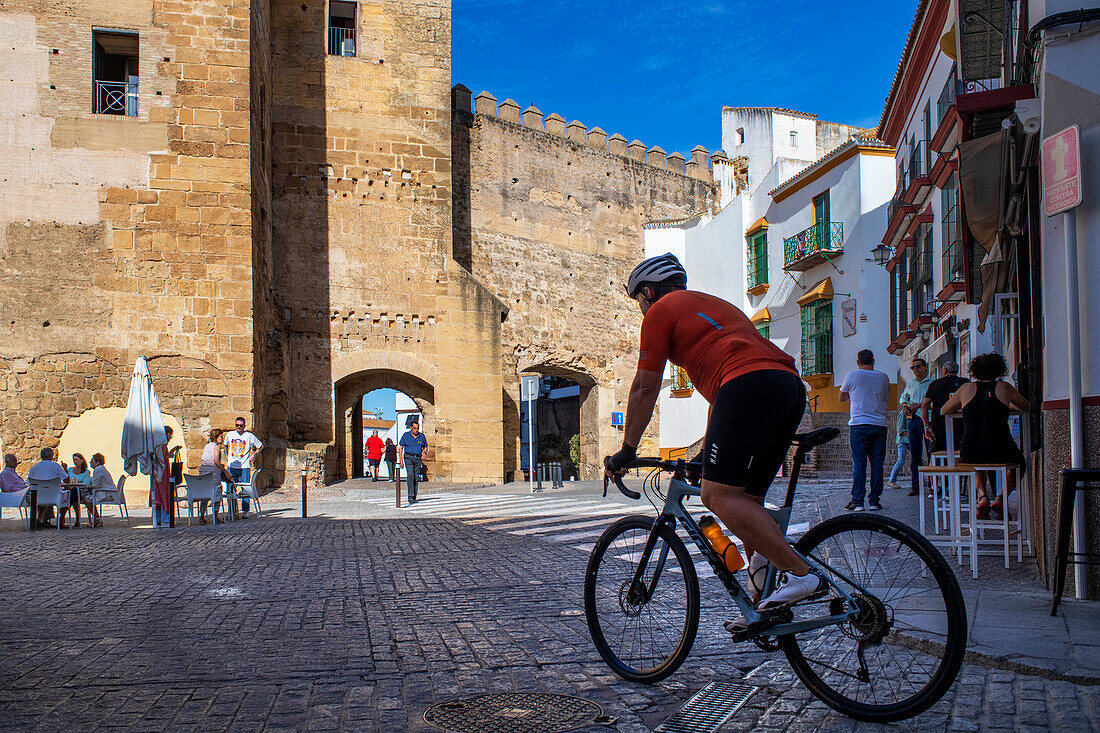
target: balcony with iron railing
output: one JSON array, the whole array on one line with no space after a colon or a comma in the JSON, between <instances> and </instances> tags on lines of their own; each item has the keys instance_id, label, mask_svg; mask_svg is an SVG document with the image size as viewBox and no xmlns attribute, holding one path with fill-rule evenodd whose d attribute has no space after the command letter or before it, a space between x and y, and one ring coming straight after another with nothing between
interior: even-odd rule
<instances>
[{"instance_id":1,"label":"balcony with iron railing","mask_svg":"<svg viewBox=\"0 0 1100 733\"><path fill-rule=\"evenodd\" d=\"M784 269L788 271L804 271L823 263L832 261L832 257L842 254L844 238L842 222L824 222L810 227L784 240Z\"/></svg>"},{"instance_id":2,"label":"balcony with iron railing","mask_svg":"<svg viewBox=\"0 0 1100 733\"><path fill-rule=\"evenodd\" d=\"M356 56L355 28L331 27L328 30L328 54L337 56L352 57Z\"/></svg>"},{"instance_id":3,"label":"balcony with iron railing","mask_svg":"<svg viewBox=\"0 0 1100 733\"><path fill-rule=\"evenodd\" d=\"M910 203L919 202L931 189L931 177L932 157L928 141L920 140L912 144L907 167L907 184L904 190L904 199Z\"/></svg>"},{"instance_id":4,"label":"balcony with iron railing","mask_svg":"<svg viewBox=\"0 0 1100 733\"><path fill-rule=\"evenodd\" d=\"M945 246L941 259L942 269L943 287L936 297L942 304L965 299L965 289L964 248L962 239L957 238Z\"/></svg>"},{"instance_id":5,"label":"balcony with iron railing","mask_svg":"<svg viewBox=\"0 0 1100 733\"><path fill-rule=\"evenodd\" d=\"M955 105L958 78L953 72L945 82L938 99L937 104L937 119L938 123L942 124L944 119L951 107Z\"/></svg>"},{"instance_id":6,"label":"balcony with iron railing","mask_svg":"<svg viewBox=\"0 0 1100 733\"><path fill-rule=\"evenodd\" d=\"M93 111L97 114L108 114L126 116L137 116L138 104L138 81L115 81L95 80L94 87Z\"/></svg>"}]
</instances>

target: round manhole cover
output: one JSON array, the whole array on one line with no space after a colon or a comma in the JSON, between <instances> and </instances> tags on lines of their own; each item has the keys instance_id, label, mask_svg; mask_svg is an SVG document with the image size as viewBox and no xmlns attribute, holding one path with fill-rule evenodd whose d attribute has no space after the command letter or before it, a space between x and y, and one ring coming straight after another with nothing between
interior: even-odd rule
<instances>
[{"instance_id":1,"label":"round manhole cover","mask_svg":"<svg viewBox=\"0 0 1100 733\"><path fill-rule=\"evenodd\" d=\"M424 716L426 722L443 730L458 733L551 733L571 731L583 726L598 723L603 714L601 707L593 702L572 696L543 693L506 693L480 695L437 703L426 710Z\"/></svg>"}]
</instances>

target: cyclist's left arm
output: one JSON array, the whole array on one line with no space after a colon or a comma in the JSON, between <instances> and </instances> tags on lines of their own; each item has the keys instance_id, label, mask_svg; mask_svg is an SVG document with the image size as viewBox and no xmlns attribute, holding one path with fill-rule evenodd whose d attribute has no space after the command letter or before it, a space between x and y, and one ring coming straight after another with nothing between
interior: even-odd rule
<instances>
[{"instance_id":1,"label":"cyclist's left arm","mask_svg":"<svg viewBox=\"0 0 1100 733\"><path fill-rule=\"evenodd\" d=\"M636 448L639 444L643 434L651 419L659 395L663 377L662 373L639 369L636 374L630 390L624 424L624 442Z\"/></svg>"}]
</instances>

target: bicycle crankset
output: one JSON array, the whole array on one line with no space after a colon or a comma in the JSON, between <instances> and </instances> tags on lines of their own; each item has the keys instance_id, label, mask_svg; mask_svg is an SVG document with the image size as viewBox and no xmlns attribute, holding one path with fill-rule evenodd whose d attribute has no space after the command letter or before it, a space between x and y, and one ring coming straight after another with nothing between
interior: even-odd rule
<instances>
[{"instance_id":1,"label":"bicycle crankset","mask_svg":"<svg viewBox=\"0 0 1100 733\"><path fill-rule=\"evenodd\" d=\"M731 640L736 643L749 640L765 651L775 651L778 647L778 642L776 638L765 633L769 628L782 623L787 623L793 620L793 611L789 608L782 608L769 613L761 619L751 624L743 630L736 631L731 633Z\"/></svg>"}]
</instances>

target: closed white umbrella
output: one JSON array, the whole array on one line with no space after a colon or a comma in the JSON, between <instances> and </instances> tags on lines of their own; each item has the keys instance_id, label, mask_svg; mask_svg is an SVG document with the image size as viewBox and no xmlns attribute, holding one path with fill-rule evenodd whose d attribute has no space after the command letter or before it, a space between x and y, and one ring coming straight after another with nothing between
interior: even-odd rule
<instances>
[{"instance_id":1,"label":"closed white umbrella","mask_svg":"<svg viewBox=\"0 0 1100 733\"><path fill-rule=\"evenodd\" d=\"M154 486L160 484L169 469L166 462L166 453L160 446L167 446L167 437L159 402L156 396L145 356L140 356L137 361L133 372L121 439L121 453L124 463L124 470L132 476L140 470L144 475L150 475ZM165 500L163 509L169 510Z\"/></svg>"}]
</instances>

